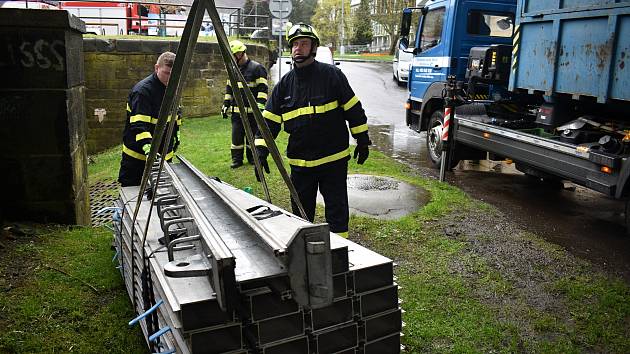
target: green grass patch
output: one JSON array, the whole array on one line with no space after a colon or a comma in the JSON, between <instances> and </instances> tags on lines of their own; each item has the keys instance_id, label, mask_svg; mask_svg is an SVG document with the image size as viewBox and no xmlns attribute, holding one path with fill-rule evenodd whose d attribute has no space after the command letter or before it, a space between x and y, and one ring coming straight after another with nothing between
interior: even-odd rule
<instances>
[{"instance_id":1,"label":"green grass patch","mask_svg":"<svg viewBox=\"0 0 630 354\"><path fill-rule=\"evenodd\" d=\"M630 290L627 285L619 280L612 280L600 275L594 274L575 277L569 277L559 280L555 285L558 294L566 298L567 309L574 326L569 333L572 342L591 348L597 352L603 351L621 353L630 353L630 341L628 337L630 330Z\"/></svg>"},{"instance_id":2,"label":"green grass patch","mask_svg":"<svg viewBox=\"0 0 630 354\"><path fill-rule=\"evenodd\" d=\"M127 323L134 315L120 275L111 260L114 253L111 249L112 235L107 229L54 227L36 230L36 236L32 241L17 245L10 259L3 260L0 270L4 280L3 284L6 290L0 298L0 346L0 352L17 353L143 353L147 352L138 328L129 328Z\"/></svg>"},{"instance_id":3,"label":"green grass patch","mask_svg":"<svg viewBox=\"0 0 630 354\"><path fill-rule=\"evenodd\" d=\"M372 53L358 54L349 54L347 53L343 55L334 55L334 58L340 60L349 59L353 59L369 61L386 61L391 62L393 59L393 55L383 54Z\"/></svg>"}]
</instances>

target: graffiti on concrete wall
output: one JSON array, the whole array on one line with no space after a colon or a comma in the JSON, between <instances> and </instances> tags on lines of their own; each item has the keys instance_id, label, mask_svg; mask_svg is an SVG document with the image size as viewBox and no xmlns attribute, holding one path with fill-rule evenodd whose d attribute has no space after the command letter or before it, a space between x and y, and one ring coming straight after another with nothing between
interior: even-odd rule
<instances>
[{"instance_id":1,"label":"graffiti on concrete wall","mask_svg":"<svg viewBox=\"0 0 630 354\"><path fill-rule=\"evenodd\" d=\"M48 40L44 39L28 40L17 42L6 37L4 41L5 47L6 55L0 56L0 67L13 67L20 66L27 69L36 68L47 70L64 71L65 67L65 61L62 53L66 53L64 43L60 40Z\"/></svg>"}]
</instances>

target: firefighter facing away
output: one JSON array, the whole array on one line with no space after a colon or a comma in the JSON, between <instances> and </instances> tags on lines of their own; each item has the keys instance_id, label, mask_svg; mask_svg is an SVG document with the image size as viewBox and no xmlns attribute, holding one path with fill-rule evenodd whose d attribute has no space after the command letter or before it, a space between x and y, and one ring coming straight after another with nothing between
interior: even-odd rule
<instances>
[{"instance_id":1,"label":"firefighter facing away","mask_svg":"<svg viewBox=\"0 0 630 354\"><path fill-rule=\"evenodd\" d=\"M246 157L248 162L252 164L252 153L248 144L246 144L246 136L242 118L248 119L249 124L252 128L254 134L256 134L256 125L252 110L249 106L246 96L241 90L234 90L228 78L222 109L222 117L227 119L228 113L231 113L232 139L231 137L231 168L237 168L243 165L243 151L246 150ZM241 41L235 40L230 42L230 48L233 55L246 82L257 102L258 107L263 110L267 101L268 91L267 72L263 65L253 60L249 59L246 52L247 48ZM243 98L246 111L245 116L240 112L235 99L234 95L240 93Z\"/></svg>"},{"instance_id":2,"label":"firefighter facing away","mask_svg":"<svg viewBox=\"0 0 630 354\"><path fill-rule=\"evenodd\" d=\"M173 52L164 52L158 58L153 73L136 84L132 89L128 97L127 106L127 119L123 134L123 146L122 157L118 180L124 186L140 185L147 156L150 150L155 127L158 120L159 111L170 76L175 57ZM180 142L179 126L181 125L181 114L178 112L172 138L168 146L168 151L165 157L167 161L171 160ZM160 152L165 141L161 141Z\"/></svg>"},{"instance_id":3,"label":"firefighter facing away","mask_svg":"<svg viewBox=\"0 0 630 354\"><path fill-rule=\"evenodd\" d=\"M319 42L319 38L314 28L306 24L300 23L293 26L287 31L286 38L291 50L294 69L285 75L274 88L262 114L275 139L282 126L289 135L287 155L291 170L291 178L308 218L312 223L315 214L316 198L318 188L324 199L325 207L325 218L332 231L347 238L349 216L347 186L347 172L350 155L348 127L357 144L353 154L358 164L363 164L368 157L371 143L368 133L367 118L359 100L351 88L346 77L336 66L318 62L314 59ZM259 133L255 142L264 170L269 173L267 161L268 150ZM292 201L293 213L299 215L297 205Z\"/></svg>"}]
</instances>

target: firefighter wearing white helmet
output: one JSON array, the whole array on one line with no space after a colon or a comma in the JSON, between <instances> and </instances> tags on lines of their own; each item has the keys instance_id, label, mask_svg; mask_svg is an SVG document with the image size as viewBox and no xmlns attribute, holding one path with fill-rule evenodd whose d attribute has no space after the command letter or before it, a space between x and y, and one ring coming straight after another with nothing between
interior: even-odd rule
<instances>
[{"instance_id":1,"label":"firefighter wearing white helmet","mask_svg":"<svg viewBox=\"0 0 630 354\"><path fill-rule=\"evenodd\" d=\"M282 128L290 135L286 152L291 169L291 178L308 218L312 223L315 213L316 197L318 188L324 199L325 207L325 218L332 232L347 238L349 215L346 178L348 165L351 155L349 144L349 132L356 141L357 145L354 149L354 156L358 164L363 164L368 157L371 143L368 133L367 118L360 102L350 86L346 77L336 66L322 63L315 60L315 55L320 41L316 30L308 24L299 23L287 29L286 36L295 68L285 75L274 88L263 112L266 122L275 139ZM269 170L266 158L268 151L264 141L258 133L255 143L261 159L261 164L268 174ZM297 205L292 201L293 213L298 214Z\"/></svg>"},{"instance_id":2,"label":"firefighter wearing white helmet","mask_svg":"<svg viewBox=\"0 0 630 354\"><path fill-rule=\"evenodd\" d=\"M241 90L234 90L228 78L222 109L222 115L224 119L231 113L232 134L231 149L231 168L237 168L243 165L243 153L246 149L246 157L248 162L252 163L253 156L248 144L246 144L245 131L241 117L248 119L254 133L254 135L257 131L257 126L254 119L252 110L249 106L246 96ZM253 60L249 59L246 52L247 48L245 44L238 40L234 40L229 43L231 51L246 82L252 93L256 99L258 107L262 110L267 100L268 92L267 72L263 65ZM241 92L245 106L246 112L243 116L239 110L234 95Z\"/></svg>"}]
</instances>

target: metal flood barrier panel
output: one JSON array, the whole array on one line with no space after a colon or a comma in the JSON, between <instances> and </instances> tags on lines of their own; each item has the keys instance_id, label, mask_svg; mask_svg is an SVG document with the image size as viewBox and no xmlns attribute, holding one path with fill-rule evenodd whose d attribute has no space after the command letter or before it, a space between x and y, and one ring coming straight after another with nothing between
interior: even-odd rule
<instances>
[{"instance_id":1,"label":"metal flood barrier panel","mask_svg":"<svg viewBox=\"0 0 630 354\"><path fill-rule=\"evenodd\" d=\"M135 311L149 347L156 353L298 353L399 353L402 324L398 287L394 280L392 260L330 232L326 224L315 225L233 186L202 174L182 157L179 164L165 164L162 173L156 166L150 178L153 193L147 193L138 201L139 187L122 187L117 201L118 213L114 223L117 262ZM139 201L139 211L132 226L133 213Z\"/></svg>"}]
</instances>

